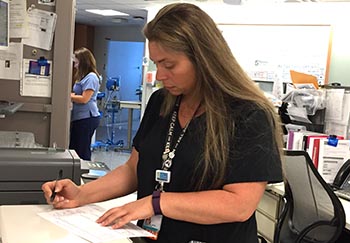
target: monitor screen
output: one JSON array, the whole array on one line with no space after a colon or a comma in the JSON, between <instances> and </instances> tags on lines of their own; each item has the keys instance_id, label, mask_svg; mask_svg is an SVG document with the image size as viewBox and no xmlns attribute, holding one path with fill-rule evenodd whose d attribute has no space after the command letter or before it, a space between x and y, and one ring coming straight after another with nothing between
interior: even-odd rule
<instances>
[{"instance_id":1,"label":"monitor screen","mask_svg":"<svg viewBox=\"0 0 350 243\"><path fill-rule=\"evenodd\" d=\"M0 0L0 49L4 49L8 47L9 45L9 1L7 0Z\"/></svg>"}]
</instances>

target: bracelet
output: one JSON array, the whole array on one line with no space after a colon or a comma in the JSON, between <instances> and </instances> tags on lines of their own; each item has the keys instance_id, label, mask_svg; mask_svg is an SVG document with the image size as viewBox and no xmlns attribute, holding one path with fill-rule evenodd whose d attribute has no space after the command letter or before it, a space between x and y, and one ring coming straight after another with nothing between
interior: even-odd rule
<instances>
[{"instance_id":1,"label":"bracelet","mask_svg":"<svg viewBox=\"0 0 350 243\"><path fill-rule=\"evenodd\" d=\"M152 204L155 215L159 215L163 213L162 212L160 206L160 197L161 191L157 190L155 190L154 192L153 190L152 197Z\"/></svg>"}]
</instances>

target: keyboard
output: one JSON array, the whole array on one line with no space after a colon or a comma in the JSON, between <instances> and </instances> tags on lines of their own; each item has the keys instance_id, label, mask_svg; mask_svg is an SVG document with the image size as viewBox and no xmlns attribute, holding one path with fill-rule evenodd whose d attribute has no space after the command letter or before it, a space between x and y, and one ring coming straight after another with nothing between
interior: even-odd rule
<instances>
[{"instance_id":1,"label":"keyboard","mask_svg":"<svg viewBox=\"0 0 350 243\"><path fill-rule=\"evenodd\" d=\"M110 171L110 169L104 162L94 161L87 161L83 160L82 163L82 171L87 170L87 173L84 173L80 176L84 179L93 180L105 175L106 174Z\"/></svg>"},{"instance_id":2,"label":"keyboard","mask_svg":"<svg viewBox=\"0 0 350 243\"><path fill-rule=\"evenodd\" d=\"M350 191L348 190L337 190L333 192L337 195L337 196L346 200L350 201Z\"/></svg>"}]
</instances>

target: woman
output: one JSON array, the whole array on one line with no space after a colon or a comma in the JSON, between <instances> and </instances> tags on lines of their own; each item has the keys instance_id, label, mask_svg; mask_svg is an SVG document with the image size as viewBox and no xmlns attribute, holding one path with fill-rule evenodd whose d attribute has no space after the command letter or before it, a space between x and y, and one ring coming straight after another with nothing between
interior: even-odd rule
<instances>
[{"instance_id":1,"label":"woman","mask_svg":"<svg viewBox=\"0 0 350 243\"><path fill-rule=\"evenodd\" d=\"M71 94L71 99L73 106L71 113L70 143L69 148L75 150L81 159L87 160L91 160L91 139L95 131L99 124L100 116L97 105L97 95L100 86L99 73L97 72L95 59L92 53L86 48L83 47L78 49L74 53L74 68L76 69L75 78L75 83L73 87L73 91Z\"/></svg>"},{"instance_id":2,"label":"woman","mask_svg":"<svg viewBox=\"0 0 350 243\"><path fill-rule=\"evenodd\" d=\"M267 183L282 181L281 158L280 148L282 148L280 128L273 106L247 76L235 59L216 25L208 15L195 5L182 3L168 5L161 9L153 20L146 25L144 33L149 42L150 59L157 65L156 79L162 82L164 87L152 94L137 133L133 141L133 150L128 161L102 178L79 187L67 180L58 181L56 189L58 195L52 204L57 208L68 208L117 197L137 191L139 200L109 210L96 221L104 226L111 225L115 229L133 220L139 220L137 224L154 233L154 239L144 239L149 242L185 243L195 241L210 243L224 242L257 243L257 229L255 217L255 211ZM42 186L48 201L55 183L49 182Z\"/></svg>"}]
</instances>

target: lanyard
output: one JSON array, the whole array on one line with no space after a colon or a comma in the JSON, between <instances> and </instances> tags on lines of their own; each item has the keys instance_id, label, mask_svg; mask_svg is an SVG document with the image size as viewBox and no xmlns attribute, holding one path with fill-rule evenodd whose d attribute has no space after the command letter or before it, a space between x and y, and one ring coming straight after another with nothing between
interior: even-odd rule
<instances>
[{"instance_id":1,"label":"lanyard","mask_svg":"<svg viewBox=\"0 0 350 243\"><path fill-rule=\"evenodd\" d=\"M156 189L160 189L162 192L163 188L164 182L170 182L170 173L169 171L172 165L172 161L175 156L175 153L177 148L185 134L190 123L193 119L198 111L198 110L200 106L199 104L191 118L182 130L176 142L173 147L173 149L171 149L171 145L174 135L174 129L180 104L181 102L182 95L181 95L177 97L174 108L172 114L169 126L168 133L166 140L164 151L162 157L163 162L161 171L159 172L167 173L168 171L168 179L166 180L159 180L155 179L158 181L158 186L157 184Z\"/></svg>"}]
</instances>

